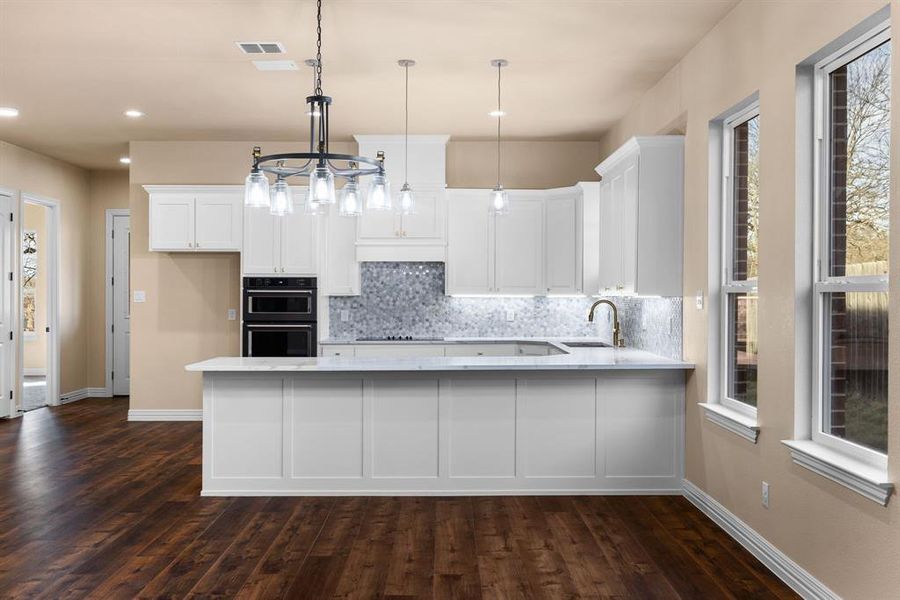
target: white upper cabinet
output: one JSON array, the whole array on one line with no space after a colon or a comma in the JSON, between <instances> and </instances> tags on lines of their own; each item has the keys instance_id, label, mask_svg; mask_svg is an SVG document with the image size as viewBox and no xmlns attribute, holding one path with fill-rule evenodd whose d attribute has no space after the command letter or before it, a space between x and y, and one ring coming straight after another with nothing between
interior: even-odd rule
<instances>
[{"instance_id":1,"label":"white upper cabinet","mask_svg":"<svg viewBox=\"0 0 900 600\"><path fill-rule=\"evenodd\" d=\"M238 186L148 186L144 188L150 194L149 209L149 247L151 251L182 252L188 251L231 252L241 250L243 188Z\"/></svg>"},{"instance_id":2,"label":"white upper cabinet","mask_svg":"<svg viewBox=\"0 0 900 600\"><path fill-rule=\"evenodd\" d=\"M602 179L600 186L599 233L598 249L599 259L597 292L601 294L625 294L679 296L683 294L682 272L683 252L683 136L654 136L632 138L596 168Z\"/></svg>"},{"instance_id":3,"label":"white upper cabinet","mask_svg":"<svg viewBox=\"0 0 900 600\"><path fill-rule=\"evenodd\" d=\"M494 288L494 253L493 230L494 218L490 211L490 198L487 190L464 190L454 189L447 192L448 214L448 237L446 273L446 294L480 294L492 292Z\"/></svg>"},{"instance_id":4,"label":"white upper cabinet","mask_svg":"<svg viewBox=\"0 0 900 600\"><path fill-rule=\"evenodd\" d=\"M496 244L495 251L495 276L496 292L503 294L543 294L546 290L544 283L544 199L529 192L510 191L510 207L507 214L495 217Z\"/></svg>"},{"instance_id":5,"label":"white upper cabinet","mask_svg":"<svg viewBox=\"0 0 900 600\"><path fill-rule=\"evenodd\" d=\"M244 211L244 238L242 256L242 273L246 275L269 275L274 273L298 276L317 276L318 254L318 237L316 216L305 213L299 202L295 205L295 211L292 215L278 216L272 215L267 207L257 208L247 207ZM294 199L302 198L302 189L294 189Z\"/></svg>"},{"instance_id":6,"label":"white upper cabinet","mask_svg":"<svg viewBox=\"0 0 900 600\"><path fill-rule=\"evenodd\" d=\"M336 205L332 205L328 215L325 220L324 229L325 241L324 268L320 274L320 288L324 288L324 294L328 296L360 295L360 271L359 264L356 259L356 250L355 246L357 230L357 217L346 217L340 216Z\"/></svg>"},{"instance_id":7,"label":"white upper cabinet","mask_svg":"<svg viewBox=\"0 0 900 600\"><path fill-rule=\"evenodd\" d=\"M580 214L581 207L579 201L581 193L580 188L565 188L558 190L549 190L545 202L545 263L544 267L546 290L547 294L574 294L582 291L582 255L581 250L583 237Z\"/></svg>"},{"instance_id":8,"label":"white upper cabinet","mask_svg":"<svg viewBox=\"0 0 900 600\"><path fill-rule=\"evenodd\" d=\"M356 249L358 261L444 261L446 257L445 189L446 185L446 144L449 136L414 135L409 137L408 179L405 175L405 144L403 135L374 136L370 135L355 136L358 142L360 155L374 158L380 150L385 153L385 170L391 184L393 205L396 210L398 193L406 179L413 189L416 207L413 215L401 215L394 211L365 211L358 219ZM368 182L364 177L360 184L364 190Z\"/></svg>"}]
</instances>

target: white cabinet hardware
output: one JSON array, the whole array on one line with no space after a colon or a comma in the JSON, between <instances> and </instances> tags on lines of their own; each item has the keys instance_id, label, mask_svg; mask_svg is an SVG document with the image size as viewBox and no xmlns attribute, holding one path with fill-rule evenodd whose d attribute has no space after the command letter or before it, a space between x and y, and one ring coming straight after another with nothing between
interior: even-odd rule
<instances>
[{"instance_id":1,"label":"white cabinet hardware","mask_svg":"<svg viewBox=\"0 0 900 600\"><path fill-rule=\"evenodd\" d=\"M181 251L231 252L241 251L243 194L240 186L151 186L143 186L149 194L149 250L154 251L176 252Z\"/></svg>"}]
</instances>

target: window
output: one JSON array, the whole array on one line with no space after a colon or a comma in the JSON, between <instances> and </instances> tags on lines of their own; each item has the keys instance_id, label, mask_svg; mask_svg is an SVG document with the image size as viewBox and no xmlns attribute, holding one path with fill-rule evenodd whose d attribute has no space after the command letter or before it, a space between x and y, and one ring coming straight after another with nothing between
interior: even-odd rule
<instances>
[{"instance_id":1,"label":"window","mask_svg":"<svg viewBox=\"0 0 900 600\"><path fill-rule=\"evenodd\" d=\"M887 29L882 30L816 66L817 106L817 150L816 239L814 287L814 393L812 439L879 467L886 466L887 439L888 277L889 222L891 49Z\"/></svg>"},{"instance_id":2,"label":"window","mask_svg":"<svg viewBox=\"0 0 900 600\"><path fill-rule=\"evenodd\" d=\"M23 234L22 259L22 282L23 304L23 317L24 333L29 334L35 334L36 298L36 278L38 273L37 248L37 236L35 230L25 230Z\"/></svg>"},{"instance_id":3,"label":"window","mask_svg":"<svg viewBox=\"0 0 900 600\"><path fill-rule=\"evenodd\" d=\"M750 416L755 416L757 401L757 306L757 281L759 269L759 118L758 105L754 105L725 121L723 138L724 194L725 207L722 212L724 220L722 266L721 347L723 352L722 405Z\"/></svg>"}]
</instances>

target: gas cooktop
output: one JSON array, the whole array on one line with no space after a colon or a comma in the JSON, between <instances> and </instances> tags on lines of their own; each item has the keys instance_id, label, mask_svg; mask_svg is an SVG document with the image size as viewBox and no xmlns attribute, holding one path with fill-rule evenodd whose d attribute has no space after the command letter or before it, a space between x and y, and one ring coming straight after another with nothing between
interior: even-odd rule
<instances>
[{"instance_id":1,"label":"gas cooktop","mask_svg":"<svg viewBox=\"0 0 900 600\"><path fill-rule=\"evenodd\" d=\"M444 338L436 337L418 337L398 335L392 335L388 336L374 336L360 337L356 338L356 341L361 342L429 342L443 341Z\"/></svg>"}]
</instances>

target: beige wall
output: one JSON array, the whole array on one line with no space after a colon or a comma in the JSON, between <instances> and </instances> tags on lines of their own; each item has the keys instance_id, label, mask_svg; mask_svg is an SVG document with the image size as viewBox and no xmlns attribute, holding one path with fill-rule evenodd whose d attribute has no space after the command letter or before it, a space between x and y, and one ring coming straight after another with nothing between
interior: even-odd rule
<instances>
[{"instance_id":1,"label":"beige wall","mask_svg":"<svg viewBox=\"0 0 900 600\"><path fill-rule=\"evenodd\" d=\"M239 307L240 260L238 254L200 254L150 253L148 249L148 198L141 186L147 184L240 184L247 174L249 152L255 142L131 142L130 196L132 239L132 289L146 291L146 303L132 306L131 383L131 407L138 409L195 409L201 407L201 377L197 374L183 372L186 364L219 355L236 355L239 351L239 321L226 321L227 309ZM509 150L504 171L504 184L508 187L544 187L561 186L596 178L593 168L598 163L599 143L515 142L503 148ZM489 142L449 142L447 182L454 187L491 187L496 181L495 145ZM265 152L284 152L297 149L295 145L282 143L262 143ZM356 152L356 143L332 143L333 152Z\"/></svg>"},{"instance_id":2,"label":"beige wall","mask_svg":"<svg viewBox=\"0 0 900 600\"><path fill-rule=\"evenodd\" d=\"M106 326L105 320L106 242L105 222L107 209L116 208L129 208L129 170L121 170L95 171L90 172L90 186L91 196L89 222L89 249L90 265L87 282L89 293L89 301L86 313L88 332L87 355L87 385L93 387L105 387L105 358Z\"/></svg>"},{"instance_id":3,"label":"beige wall","mask_svg":"<svg viewBox=\"0 0 900 600\"><path fill-rule=\"evenodd\" d=\"M35 286L35 327L32 335L23 336L24 342L23 362L25 369L37 369L46 371L47 363L47 338L46 327L48 323L47 268L47 208L40 205L25 203L22 224L24 230L34 230L36 234L37 254L37 268L34 280Z\"/></svg>"},{"instance_id":4,"label":"beige wall","mask_svg":"<svg viewBox=\"0 0 900 600\"><path fill-rule=\"evenodd\" d=\"M882 2L743 2L713 30L603 139L604 156L632 135L686 131L685 176L685 357L698 365L687 386L686 476L844 598L887 598L900 596L900 504L895 497L886 509L838 485L793 464L781 441L793 436L795 409L795 360L804 349L795 347L795 266L795 66L886 4ZM696 403L706 401L708 313L696 310L689 298L708 287L707 212L708 202L708 122L758 90L760 99L760 182L759 371L759 420L763 430L755 446L705 420ZM898 386L898 328L892 325L890 470L895 481L900 481L900 390ZM898 324L899 243L893 237L891 321ZM892 207L894 217L898 217L898 154L894 152ZM761 507L760 490L762 480L770 482L770 509ZM898 129L894 120L894 148L900 148ZM898 58L895 52L894 73L900 73ZM895 85L895 108L900 99Z\"/></svg>"},{"instance_id":5,"label":"beige wall","mask_svg":"<svg viewBox=\"0 0 900 600\"><path fill-rule=\"evenodd\" d=\"M86 387L87 343L88 333L87 320L81 317L89 298L87 276L89 268L88 241L88 223L90 192L88 171L30 151L0 140L0 186L56 200L61 206L60 327L61 357L60 390L62 394Z\"/></svg>"}]
</instances>

